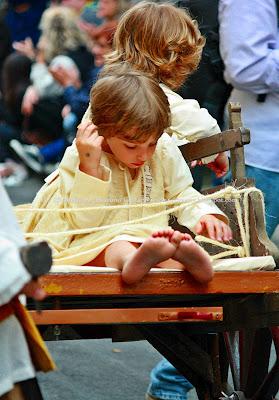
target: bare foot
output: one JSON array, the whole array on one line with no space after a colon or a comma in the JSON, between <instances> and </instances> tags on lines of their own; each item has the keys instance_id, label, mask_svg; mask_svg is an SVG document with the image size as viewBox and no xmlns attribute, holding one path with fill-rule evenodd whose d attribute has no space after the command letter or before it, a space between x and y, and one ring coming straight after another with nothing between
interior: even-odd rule
<instances>
[{"instance_id":1,"label":"bare foot","mask_svg":"<svg viewBox=\"0 0 279 400\"><path fill-rule=\"evenodd\" d=\"M139 248L133 254L128 257L123 266L122 273L122 277L125 282L130 284L138 282L143 276L147 274L152 267L154 267L161 262L173 257L174 254L177 249L178 244L182 238L182 233L180 240L175 231L168 229L169 230L164 230L153 233L151 237L147 238Z\"/></svg>"},{"instance_id":2,"label":"bare foot","mask_svg":"<svg viewBox=\"0 0 279 400\"><path fill-rule=\"evenodd\" d=\"M191 236L187 234L183 234L180 242L172 258L177 261L184 265L185 269L198 281L204 283L209 282L213 277L213 271L211 261L209 256L207 252L193 240Z\"/></svg>"}]
</instances>

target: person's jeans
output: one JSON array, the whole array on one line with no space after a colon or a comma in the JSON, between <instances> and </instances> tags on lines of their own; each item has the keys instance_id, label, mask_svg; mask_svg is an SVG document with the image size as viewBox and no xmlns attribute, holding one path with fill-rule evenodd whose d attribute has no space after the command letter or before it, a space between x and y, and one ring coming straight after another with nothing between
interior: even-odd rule
<instances>
[{"instance_id":1,"label":"person's jeans","mask_svg":"<svg viewBox=\"0 0 279 400\"><path fill-rule=\"evenodd\" d=\"M150 377L150 383L147 392L156 398L164 400L187 400L187 394L193 387L191 383L175 369L176 368L165 359L164 359L155 366L151 372Z\"/></svg>"},{"instance_id":2,"label":"person's jeans","mask_svg":"<svg viewBox=\"0 0 279 400\"><path fill-rule=\"evenodd\" d=\"M269 237L271 237L276 228L279 223L279 173L265 170L258 168L246 165L246 176L255 179L255 183L256 187L262 191L264 195L265 203L266 230Z\"/></svg>"},{"instance_id":3,"label":"person's jeans","mask_svg":"<svg viewBox=\"0 0 279 400\"><path fill-rule=\"evenodd\" d=\"M255 180L255 186L262 191L264 195L265 207L266 229L268 236L271 237L276 228L279 223L279 173L266 170L259 168L246 165L246 176ZM213 182L213 186L219 185L223 183L228 182L229 183L232 179L230 171L225 177L218 179L214 178Z\"/></svg>"}]
</instances>

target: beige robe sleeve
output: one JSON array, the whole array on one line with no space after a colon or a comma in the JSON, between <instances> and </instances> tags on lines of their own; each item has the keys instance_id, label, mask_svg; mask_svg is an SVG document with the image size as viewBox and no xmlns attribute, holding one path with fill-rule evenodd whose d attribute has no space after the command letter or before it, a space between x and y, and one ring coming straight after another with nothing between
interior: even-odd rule
<instances>
[{"instance_id":1,"label":"beige robe sleeve","mask_svg":"<svg viewBox=\"0 0 279 400\"><path fill-rule=\"evenodd\" d=\"M111 182L111 170L107 167L101 164L103 176L102 180L86 174L79 170L79 157L75 145L68 148L59 167L60 185L60 189L61 195L64 199L64 205L74 210L78 208L84 210L68 213L67 217L70 221L74 229L88 228L94 226L100 226L103 220L105 212L103 206L106 202L109 193ZM100 210L88 210L85 208L94 206L100 207Z\"/></svg>"},{"instance_id":2,"label":"beige robe sleeve","mask_svg":"<svg viewBox=\"0 0 279 400\"><path fill-rule=\"evenodd\" d=\"M161 84L161 86L168 98L171 111L171 125L167 131L172 137L177 145L180 146L191 142L195 142L200 139L214 135L220 132L220 129L216 121L208 112L205 108L200 108L199 104L196 100L188 99L184 99L165 85ZM202 159L203 163L208 163L212 161L216 158L216 154Z\"/></svg>"},{"instance_id":3,"label":"beige robe sleeve","mask_svg":"<svg viewBox=\"0 0 279 400\"><path fill-rule=\"evenodd\" d=\"M190 170L179 149L171 139L164 135L164 144L162 147L162 160L165 188L165 193L166 199L184 199L188 201L196 200L198 201L205 198L204 196L192 187L193 179ZM227 223L228 220L224 213L211 201L200 201L194 205L186 207L175 213L179 223L194 232L196 232L194 228L202 216L209 214L213 214L215 215Z\"/></svg>"}]
</instances>

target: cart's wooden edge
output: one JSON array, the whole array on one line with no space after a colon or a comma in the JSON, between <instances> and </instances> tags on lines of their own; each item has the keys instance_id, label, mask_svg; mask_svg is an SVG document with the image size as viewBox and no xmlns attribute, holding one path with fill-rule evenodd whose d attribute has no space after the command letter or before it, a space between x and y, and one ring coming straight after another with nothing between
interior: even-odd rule
<instances>
[{"instance_id":1,"label":"cart's wooden edge","mask_svg":"<svg viewBox=\"0 0 279 400\"><path fill-rule=\"evenodd\" d=\"M216 272L212 281L207 284L201 284L197 282L186 272L151 272L139 283L132 285L128 285L123 282L121 278L121 273L116 272L102 273L52 273L41 278L41 282L48 295L53 296L86 296L90 295L99 296L147 295L210 294L264 293L279 293L279 271Z\"/></svg>"}]
</instances>

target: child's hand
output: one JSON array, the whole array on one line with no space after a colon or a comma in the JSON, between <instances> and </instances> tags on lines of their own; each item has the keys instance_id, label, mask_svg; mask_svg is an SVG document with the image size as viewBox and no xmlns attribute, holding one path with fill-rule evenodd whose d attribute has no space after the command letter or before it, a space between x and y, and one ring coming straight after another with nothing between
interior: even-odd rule
<instances>
[{"instance_id":1,"label":"child's hand","mask_svg":"<svg viewBox=\"0 0 279 400\"><path fill-rule=\"evenodd\" d=\"M38 281L32 280L26 284L21 290L20 293L22 293L29 297L39 301L43 300L46 296L47 295L46 293L41 287Z\"/></svg>"},{"instance_id":2,"label":"child's hand","mask_svg":"<svg viewBox=\"0 0 279 400\"><path fill-rule=\"evenodd\" d=\"M217 157L214 161L207 164L205 164L205 166L214 171L216 175L216 177L220 178L222 177L228 172L229 168L229 161L227 156L225 152L221 152L223 153L219 153Z\"/></svg>"},{"instance_id":3,"label":"child's hand","mask_svg":"<svg viewBox=\"0 0 279 400\"><path fill-rule=\"evenodd\" d=\"M24 95L23 98L21 106L21 111L23 115L27 116L31 115L33 111L34 105L38 103L39 99L39 95L36 88L34 86L30 85L26 90Z\"/></svg>"},{"instance_id":4,"label":"child's hand","mask_svg":"<svg viewBox=\"0 0 279 400\"><path fill-rule=\"evenodd\" d=\"M195 230L197 234L206 236L213 240L222 241L220 242L228 241L232 239L232 232L229 226L225 223L217 218L213 215L205 215L200 219L198 223L195 227Z\"/></svg>"},{"instance_id":5,"label":"child's hand","mask_svg":"<svg viewBox=\"0 0 279 400\"><path fill-rule=\"evenodd\" d=\"M55 65L57 66L52 66L48 68L49 72L51 73L53 77L59 84L65 88L65 87L69 86L73 86L78 89L81 87L81 82L79 78L79 73L77 69L75 68L66 68L60 65Z\"/></svg>"},{"instance_id":6,"label":"child's hand","mask_svg":"<svg viewBox=\"0 0 279 400\"><path fill-rule=\"evenodd\" d=\"M63 119L66 118L71 111L71 106L68 104L66 104L63 108L61 112L61 115Z\"/></svg>"},{"instance_id":7,"label":"child's hand","mask_svg":"<svg viewBox=\"0 0 279 400\"><path fill-rule=\"evenodd\" d=\"M29 37L25 38L27 39L21 41L13 42L12 46L17 52L26 56L32 60L34 60L36 56L36 52L31 38Z\"/></svg>"},{"instance_id":8,"label":"child's hand","mask_svg":"<svg viewBox=\"0 0 279 400\"><path fill-rule=\"evenodd\" d=\"M98 135L97 128L93 123L89 121L85 121L79 125L76 137L76 144L79 155L80 161L80 170L90 175L95 177L100 178L101 174L100 169L100 162L102 151L102 144L104 137Z\"/></svg>"}]
</instances>

